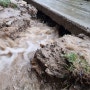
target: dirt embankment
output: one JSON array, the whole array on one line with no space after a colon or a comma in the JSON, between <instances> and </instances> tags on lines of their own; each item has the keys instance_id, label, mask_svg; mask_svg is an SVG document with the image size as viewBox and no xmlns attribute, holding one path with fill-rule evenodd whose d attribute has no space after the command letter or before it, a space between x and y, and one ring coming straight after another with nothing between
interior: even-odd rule
<instances>
[{"instance_id":1,"label":"dirt embankment","mask_svg":"<svg viewBox=\"0 0 90 90\"><path fill-rule=\"evenodd\" d=\"M40 77L44 78L47 82L52 83L56 82L59 89L56 90L62 90L59 88L64 88L64 90L89 90L90 88L90 87L88 87L90 84L90 41L89 41L90 39L84 39L86 40L73 36L67 35L63 37L54 41L54 42L45 46L42 45L41 47L42 47L41 49L36 51L34 58L32 61L32 69L34 69Z\"/></svg>"}]
</instances>

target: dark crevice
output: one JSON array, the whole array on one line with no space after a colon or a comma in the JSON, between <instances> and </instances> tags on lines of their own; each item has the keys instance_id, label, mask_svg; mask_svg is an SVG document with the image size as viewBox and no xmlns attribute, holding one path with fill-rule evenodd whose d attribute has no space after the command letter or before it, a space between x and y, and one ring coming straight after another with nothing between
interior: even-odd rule
<instances>
[{"instance_id":1,"label":"dark crevice","mask_svg":"<svg viewBox=\"0 0 90 90\"><path fill-rule=\"evenodd\" d=\"M58 24L54 21L48 16L43 13L44 12L38 11L37 14L37 19L41 21L41 22L46 24L51 27L57 27L57 29L59 33L60 36L62 36L67 34L71 34L71 32L70 32L61 25Z\"/></svg>"},{"instance_id":2,"label":"dark crevice","mask_svg":"<svg viewBox=\"0 0 90 90\"><path fill-rule=\"evenodd\" d=\"M54 22L51 18L47 16L43 13L40 11L38 11L37 14L37 19L38 19L42 22L47 24L48 26L52 27L56 26L56 22Z\"/></svg>"},{"instance_id":3,"label":"dark crevice","mask_svg":"<svg viewBox=\"0 0 90 90\"><path fill-rule=\"evenodd\" d=\"M71 32L70 32L61 25L60 24L58 28L59 32L59 36L60 34L61 36L69 34L70 36Z\"/></svg>"}]
</instances>

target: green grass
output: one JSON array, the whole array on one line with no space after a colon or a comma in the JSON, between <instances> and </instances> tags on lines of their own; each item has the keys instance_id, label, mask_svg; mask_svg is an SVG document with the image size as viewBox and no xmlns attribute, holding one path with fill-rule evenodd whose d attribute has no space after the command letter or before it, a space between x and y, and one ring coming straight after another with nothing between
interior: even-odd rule
<instances>
[{"instance_id":1,"label":"green grass","mask_svg":"<svg viewBox=\"0 0 90 90\"><path fill-rule=\"evenodd\" d=\"M8 7L10 4L11 3L10 0L0 0L0 5L4 7Z\"/></svg>"},{"instance_id":2,"label":"green grass","mask_svg":"<svg viewBox=\"0 0 90 90\"><path fill-rule=\"evenodd\" d=\"M76 61L77 57L78 56L74 53L68 53L70 54L65 54L64 57L67 58L70 63L72 63Z\"/></svg>"},{"instance_id":3,"label":"green grass","mask_svg":"<svg viewBox=\"0 0 90 90\"><path fill-rule=\"evenodd\" d=\"M70 54L65 54L64 56L65 60L66 58L67 60L69 63L70 64L66 67L69 71L73 71L75 69L74 65L73 65L77 58L77 55L74 53L68 53Z\"/></svg>"},{"instance_id":4,"label":"green grass","mask_svg":"<svg viewBox=\"0 0 90 90\"><path fill-rule=\"evenodd\" d=\"M10 7L8 6L15 8L18 6L10 2L12 1L9 0L0 0L0 5L4 7Z\"/></svg>"},{"instance_id":5,"label":"green grass","mask_svg":"<svg viewBox=\"0 0 90 90\"><path fill-rule=\"evenodd\" d=\"M69 63L69 66L67 68L68 70L73 71L76 69L81 70L84 72L89 73L90 73L90 66L86 60L81 57L83 56L80 56L77 54L73 52L67 54L66 55L65 53L64 58L66 58Z\"/></svg>"}]
</instances>

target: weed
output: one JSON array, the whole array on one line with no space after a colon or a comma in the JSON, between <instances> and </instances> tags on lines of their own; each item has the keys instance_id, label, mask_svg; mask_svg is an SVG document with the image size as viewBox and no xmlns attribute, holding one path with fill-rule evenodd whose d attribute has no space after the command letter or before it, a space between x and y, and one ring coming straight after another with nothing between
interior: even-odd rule
<instances>
[{"instance_id":1,"label":"weed","mask_svg":"<svg viewBox=\"0 0 90 90\"><path fill-rule=\"evenodd\" d=\"M9 0L0 0L0 5L4 7L10 7L8 6L15 8L18 6L10 2L12 1Z\"/></svg>"},{"instance_id":2,"label":"weed","mask_svg":"<svg viewBox=\"0 0 90 90\"><path fill-rule=\"evenodd\" d=\"M70 71L73 71L75 67L74 67L73 63L74 63L77 57L78 56L74 53L68 53L70 54L66 54L65 53L64 58L66 58L69 63L69 65L67 65L67 69Z\"/></svg>"},{"instance_id":3,"label":"weed","mask_svg":"<svg viewBox=\"0 0 90 90\"><path fill-rule=\"evenodd\" d=\"M77 55L74 53L69 53L71 54L66 54L63 56L67 59L69 59L67 60L71 63L75 62L76 58L77 60Z\"/></svg>"},{"instance_id":4,"label":"weed","mask_svg":"<svg viewBox=\"0 0 90 90\"><path fill-rule=\"evenodd\" d=\"M8 7L10 4L11 3L10 0L0 0L0 5L4 7Z\"/></svg>"},{"instance_id":5,"label":"weed","mask_svg":"<svg viewBox=\"0 0 90 90\"><path fill-rule=\"evenodd\" d=\"M68 67L66 68L70 71L74 71L75 69L81 71L85 72L86 73L90 73L90 66L87 61L77 54L73 52L74 53L70 52L72 53L66 54L64 55L64 59L65 57L66 59L69 63Z\"/></svg>"}]
</instances>

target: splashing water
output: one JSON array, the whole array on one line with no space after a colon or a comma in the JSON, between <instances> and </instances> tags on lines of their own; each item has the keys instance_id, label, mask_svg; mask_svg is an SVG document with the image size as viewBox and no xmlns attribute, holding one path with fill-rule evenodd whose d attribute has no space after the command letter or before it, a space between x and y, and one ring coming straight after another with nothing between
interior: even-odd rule
<instances>
[{"instance_id":1,"label":"splashing water","mask_svg":"<svg viewBox=\"0 0 90 90\"><path fill-rule=\"evenodd\" d=\"M49 27L44 24L41 23L37 20L31 20L31 27L27 28L27 30L21 33L20 32L19 38L18 38L14 41L7 37L4 40L3 36L1 39L0 37L0 89L3 90L40 90L40 85L37 78L36 79L36 75L32 73L30 73L32 74L28 73L28 68L29 70L31 66L30 65L30 60L33 58L34 54L35 51L40 48L40 44L44 44L44 45L50 42L54 42L52 41L56 38L58 38L58 33L55 28ZM30 74L30 76L28 75Z\"/></svg>"}]
</instances>

